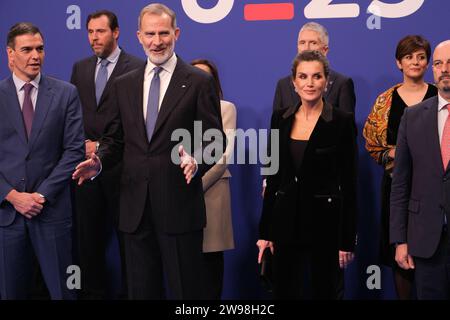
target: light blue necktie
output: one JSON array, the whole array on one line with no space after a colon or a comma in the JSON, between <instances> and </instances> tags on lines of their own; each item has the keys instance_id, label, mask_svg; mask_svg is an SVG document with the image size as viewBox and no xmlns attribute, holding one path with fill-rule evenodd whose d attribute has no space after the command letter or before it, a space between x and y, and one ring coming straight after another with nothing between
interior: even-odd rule
<instances>
[{"instance_id":1,"label":"light blue necktie","mask_svg":"<svg viewBox=\"0 0 450 320\"><path fill-rule=\"evenodd\" d=\"M146 125L147 137L150 143L152 136L155 126L158 114L159 103L160 87L160 80L159 73L162 68L160 67L155 67L153 70L154 72L149 91L147 107L146 121Z\"/></svg>"},{"instance_id":2,"label":"light blue necktie","mask_svg":"<svg viewBox=\"0 0 450 320\"><path fill-rule=\"evenodd\" d=\"M110 62L106 59L102 59L100 63L101 64L99 69L98 72L96 80L96 99L97 105L98 105L108 79L108 72L107 67Z\"/></svg>"}]
</instances>

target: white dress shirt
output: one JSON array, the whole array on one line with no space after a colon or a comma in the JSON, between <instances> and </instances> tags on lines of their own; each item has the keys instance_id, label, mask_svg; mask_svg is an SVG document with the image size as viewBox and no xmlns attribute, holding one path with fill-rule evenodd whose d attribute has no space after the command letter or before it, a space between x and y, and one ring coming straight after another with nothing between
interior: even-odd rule
<instances>
[{"instance_id":1,"label":"white dress shirt","mask_svg":"<svg viewBox=\"0 0 450 320\"><path fill-rule=\"evenodd\" d=\"M24 98L25 93L23 88L26 83L26 82L17 77L13 72L12 78L15 85L18 98L21 110L22 110L23 106ZM31 99L34 111L36 107L37 98L38 94L39 84L41 78L41 74L39 73L33 80L28 83L33 84L33 88L31 90Z\"/></svg>"},{"instance_id":2,"label":"white dress shirt","mask_svg":"<svg viewBox=\"0 0 450 320\"><path fill-rule=\"evenodd\" d=\"M108 80L111 75L116 65L120 55L121 51L121 50L118 45L115 50L105 59L109 61L109 63L106 68L107 68L107 74L108 72L107 78ZM94 80L94 82L97 77L97 75L101 65L102 58L98 57L95 71Z\"/></svg>"},{"instance_id":3,"label":"white dress shirt","mask_svg":"<svg viewBox=\"0 0 450 320\"><path fill-rule=\"evenodd\" d=\"M444 107L450 103L445 99L438 93L438 123L439 141L441 145L444 127L448 116L448 109Z\"/></svg>"},{"instance_id":4,"label":"white dress shirt","mask_svg":"<svg viewBox=\"0 0 450 320\"><path fill-rule=\"evenodd\" d=\"M159 103L158 110L160 110L161 105L166 92L175 69L177 62L177 58L174 52L172 57L167 60L164 64L160 65L161 69L159 73L160 81L160 88ZM144 120L146 121L149 90L154 73L153 69L157 66L151 62L149 58L147 58L147 64L145 69L143 89L143 112Z\"/></svg>"}]
</instances>

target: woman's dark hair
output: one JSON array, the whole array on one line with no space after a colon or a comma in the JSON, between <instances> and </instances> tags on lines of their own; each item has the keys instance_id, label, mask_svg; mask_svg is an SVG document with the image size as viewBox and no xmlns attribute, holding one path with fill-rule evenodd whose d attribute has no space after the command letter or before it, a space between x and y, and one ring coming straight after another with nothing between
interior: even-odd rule
<instances>
[{"instance_id":1,"label":"woman's dark hair","mask_svg":"<svg viewBox=\"0 0 450 320\"><path fill-rule=\"evenodd\" d=\"M213 62L206 59L196 59L190 62L190 64L194 66L200 64L202 64L208 66L211 71L211 74L214 80L217 93L220 99L223 99L223 92L221 86L217 67L215 65Z\"/></svg>"},{"instance_id":2,"label":"woman's dark hair","mask_svg":"<svg viewBox=\"0 0 450 320\"><path fill-rule=\"evenodd\" d=\"M322 64L324 70L324 74L326 78L328 78L329 72L329 64L328 60L321 52L314 50L305 50L300 53L294 58L291 71L292 73L292 78L295 79L296 74L298 65L302 62L307 61L316 61Z\"/></svg>"},{"instance_id":3,"label":"woman's dark hair","mask_svg":"<svg viewBox=\"0 0 450 320\"><path fill-rule=\"evenodd\" d=\"M431 55L431 49L429 41L423 37L419 35L408 35L399 41L397 45L395 54L396 60L400 61L402 58L419 50L422 49L426 52L427 59L427 63L429 62Z\"/></svg>"}]
</instances>

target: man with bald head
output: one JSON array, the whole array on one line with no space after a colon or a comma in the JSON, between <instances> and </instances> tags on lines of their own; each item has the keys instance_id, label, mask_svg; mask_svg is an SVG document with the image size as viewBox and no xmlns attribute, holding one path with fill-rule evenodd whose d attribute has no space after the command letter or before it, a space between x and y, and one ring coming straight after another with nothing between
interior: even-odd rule
<instances>
[{"instance_id":1,"label":"man with bald head","mask_svg":"<svg viewBox=\"0 0 450 320\"><path fill-rule=\"evenodd\" d=\"M391 193L390 238L391 243L396 245L396 254L395 258L400 267L404 269L415 269L415 278L418 299L450 299L450 246L448 232L448 228L450 208L450 118L449 114L450 104L450 40L446 40L436 47L433 56L433 71L435 83L438 88L438 96L428 99L417 105L406 109L402 118L398 135L396 154L396 165L394 169Z\"/></svg>"}]
</instances>

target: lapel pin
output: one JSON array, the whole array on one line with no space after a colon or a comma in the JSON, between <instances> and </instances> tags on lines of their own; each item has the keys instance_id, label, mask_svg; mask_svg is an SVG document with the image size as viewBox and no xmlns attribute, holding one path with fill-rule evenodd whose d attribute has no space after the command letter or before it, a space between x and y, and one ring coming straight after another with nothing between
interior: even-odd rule
<instances>
[{"instance_id":1,"label":"lapel pin","mask_svg":"<svg viewBox=\"0 0 450 320\"><path fill-rule=\"evenodd\" d=\"M182 88L186 88L186 84L185 86L183 83Z\"/></svg>"}]
</instances>

